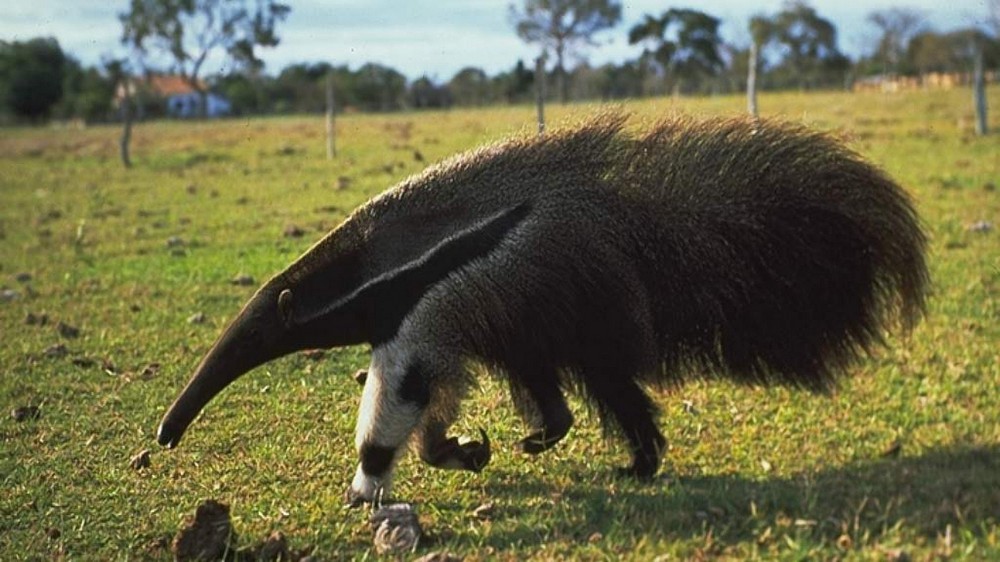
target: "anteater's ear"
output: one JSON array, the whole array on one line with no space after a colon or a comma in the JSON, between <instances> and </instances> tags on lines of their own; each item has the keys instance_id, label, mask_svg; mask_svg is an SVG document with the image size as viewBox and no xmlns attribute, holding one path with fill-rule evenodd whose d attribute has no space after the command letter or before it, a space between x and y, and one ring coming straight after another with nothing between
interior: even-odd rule
<instances>
[{"instance_id":1,"label":"anteater's ear","mask_svg":"<svg viewBox=\"0 0 1000 562\"><path fill-rule=\"evenodd\" d=\"M278 306L279 315L285 327L288 328L292 327L294 322L293 315L293 296L291 290L287 289L283 289L279 295L277 304Z\"/></svg>"}]
</instances>

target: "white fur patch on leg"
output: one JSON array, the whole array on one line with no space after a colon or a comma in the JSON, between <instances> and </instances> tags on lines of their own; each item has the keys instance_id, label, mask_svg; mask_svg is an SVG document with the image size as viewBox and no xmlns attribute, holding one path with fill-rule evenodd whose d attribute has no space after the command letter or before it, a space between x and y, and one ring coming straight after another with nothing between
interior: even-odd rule
<instances>
[{"instance_id":1,"label":"white fur patch on leg","mask_svg":"<svg viewBox=\"0 0 1000 562\"><path fill-rule=\"evenodd\" d=\"M355 443L359 455L363 455L367 446L385 450L396 451L392 461L382 474L366 474L360 462L350 488L353 493L366 501L372 502L379 487L383 490L383 496L388 497L395 463L423 414L423 407L400 397L400 388L412 357L405 345L396 340L373 350L371 363L362 394L356 428Z\"/></svg>"}]
</instances>

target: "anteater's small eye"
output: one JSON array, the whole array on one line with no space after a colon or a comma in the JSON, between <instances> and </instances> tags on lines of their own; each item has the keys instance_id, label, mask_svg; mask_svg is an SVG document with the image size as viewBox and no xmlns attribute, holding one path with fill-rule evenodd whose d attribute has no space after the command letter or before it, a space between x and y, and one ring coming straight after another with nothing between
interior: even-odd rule
<instances>
[{"instance_id":1,"label":"anteater's small eye","mask_svg":"<svg viewBox=\"0 0 1000 562\"><path fill-rule=\"evenodd\" d=\"M278 307L279 315L285 327L287 328L293 326L293 298L292 293L289 289L285 289L279 294L278 301Z\"/></svg>"}]
</instances>

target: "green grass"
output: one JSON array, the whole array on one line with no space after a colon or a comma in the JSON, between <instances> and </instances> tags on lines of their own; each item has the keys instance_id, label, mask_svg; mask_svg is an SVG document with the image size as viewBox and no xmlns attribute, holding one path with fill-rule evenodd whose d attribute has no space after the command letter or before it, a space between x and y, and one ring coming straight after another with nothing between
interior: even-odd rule
<instances>
[{"instance_id":1,"label":"green grass","mask_svg":"<svg viewBox=\"0 0 1000 562\"><path fill-rule=\"evenodd\" d=\"M125 172L116 159L117 128L5 130L0 138L0 286L19 295L0 304L0 480L0 559L168 559L159 539L172 536L200 501L211 497L229 504L243 546L280 529L297 549L311 544L320 559L374 558L365 511L342 508L341 495L354 470L353 424L359 390L349 375L368 361L363 347L335 351L318 361L297 355L268 364L235 383L205 410L176 452L160 451L153 442L156 424L206 349L255 288L228 284L240 272L261 281L285 266L360 203L431 161L532 127L532 107L346 117L338 121L340 155L326 162L320 117L139 124L134 133L134 169ZM500 384L487 379L466 405L458 430L471 436L483 425L496 443L493 463L480 475L435 471L409 455L399 468L397 496L415 503L431 539L417 553L446 550L474 559L718 559L888 559L905 552L913 559L1000 559L1000 231L972 232L966 227L982 219L1000 227L1000 134L978 139L972 133L971 94L962 90L891 95L789 94L762 96L764 112L835 132L911 190L929 233L933 291L927 318L916 330L857 367L833 397L699 382L660 396L662 429L671 442L663 477L651 485L613 480L610 473L628 456L620 443L604 441L595 419L577 404L578 424L556 450L533 459L520 456L510 446L524 433ZM650 101L625 104L641 121L677 111L704 115L742 111L741 97ZM587 115L595 106L550 107L550 122ZM26 404L40 407L41 418L17 423L6 412ZM148 447L153 465L137 472L128 465L131 456ZM476 520L470 510L488 501L497 504L492 520ZM999 130L1000 91L992 89L993 130ZM43 350L59 342L70 352L61 358L45 357ZM59 336L58 321L81 329L78 339ZM301 239L282 236L291 223L307 231ZM26 324L28 313L48 315L45 326ZM187 322L198 311L207 317L202 325Z\"/></svg>"}]
</instances>

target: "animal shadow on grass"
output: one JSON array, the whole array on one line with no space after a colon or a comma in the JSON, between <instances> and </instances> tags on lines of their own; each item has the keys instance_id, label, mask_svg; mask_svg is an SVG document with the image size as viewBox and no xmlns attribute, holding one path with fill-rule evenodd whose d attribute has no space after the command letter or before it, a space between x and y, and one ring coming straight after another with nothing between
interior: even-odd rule
<instances>
[{"instance_id":1,"label":"animal shadow on grass","mask_svg":"<svg viewBox=\"0 0 1000 562\"><path fill-rule=\"evenodd\" d=\"M648 485L572 485L547 506L543 515L529 524L517 524L508 529L494 528L487 542L498 548L514 544L539 546L555 538L584 542L595 533L652 541L703 538L709 535L717 548L760 539L765 534L789 533L818 542L859 545L875 542L889 531L900 527L932 541L946 534L948 526L979 537L1000 520L1000 445L969 448L957 447L930 451L920 456L871 460L783 477L756 479L734 474L688 476L671 474ZM522 481L515 489L498 484L487 485L487 491L498 501L516 511L529 511L515 507L534 497L551 498L552 492L541 475L537 480ZM577 481L592 480L582 473Z\"/></svg>"}]
</instances>

